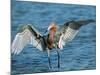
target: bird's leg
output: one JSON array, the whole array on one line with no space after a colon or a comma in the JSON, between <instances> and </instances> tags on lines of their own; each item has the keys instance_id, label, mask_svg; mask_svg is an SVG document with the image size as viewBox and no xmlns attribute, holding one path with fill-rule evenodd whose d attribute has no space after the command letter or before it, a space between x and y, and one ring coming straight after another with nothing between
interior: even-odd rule
<instances>
[{"instance_id":1,"label":"bird's leg","mask_svg":"<svg viewBox=\"0 0 100 75\"><path fill-rule=\"evenodd\" d=\"M50 50L47 50L48 56L49 68L51 68L50 56Z\"/></svg>"},{"instance_id":2,"label":"bird's leg","mask_svg":"<svg viewBox=\"0 0 100 75\"><path fill-rule=\"evenodd\" d=\"M58 68L60 68L60 55L58 50L57 50L58 62Z\"/></svg>"}]
</instances>

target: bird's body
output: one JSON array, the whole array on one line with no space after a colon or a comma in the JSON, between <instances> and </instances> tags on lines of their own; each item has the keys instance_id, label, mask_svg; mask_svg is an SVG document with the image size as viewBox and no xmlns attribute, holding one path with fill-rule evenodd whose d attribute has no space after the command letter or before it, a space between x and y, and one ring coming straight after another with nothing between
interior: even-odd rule
<instances>
[{"instance_id":1,"label":"bird's body","mask_svg":"<svg viewBox=\"0 0 100 75\"><path fill-rule=\"evenodd\" d=\"M55 23L51 23L49 27L48 28L49 33L48 34L44 36L41 34L39 32L36 28L30 25L26 25L21 27L14 40L12 44L12 49L11 47L12 51L11 52L15 54L19 54L24 48L27 44L30 44L34 46L32 47L36 47L38 50L43 51L47 51L48 55L49 66L50 64L50 50L54 49L55 48L56 48L58 56L58 67L60 67L60 64L59 57L60 59L59 50L62 50L64 45L69 42L75 37L78 32L80 27L89 23L94 22L96 21L94 20L81 20L79 21L72 21L64 23L64 25L63 25L58 29L56 24Z\"/></svg>"}]
</instances>

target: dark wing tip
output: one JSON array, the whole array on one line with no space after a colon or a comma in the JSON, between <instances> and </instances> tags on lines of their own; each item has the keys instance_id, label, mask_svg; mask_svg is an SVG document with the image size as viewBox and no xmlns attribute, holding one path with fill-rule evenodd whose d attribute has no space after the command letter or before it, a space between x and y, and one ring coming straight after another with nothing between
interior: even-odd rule
<instances>
[{"instance_id":1,"label":"dark wing tip","mask_svg":"<svg viewBox=\"0 0 100 75\"><path fill-rule=\"evenodd\" d=\"M69 27L75 30L79 29L81 26L86 25L93 22L97 22L96 21L95 19L89 19L85 20L81 20L75 21L74 20L67 22L65 22L62 28L64 29L68 27Z\"/></svg>"},{"instance_id":2,"label":"dark wing tip","mask_svg":"<svg viewBox=\"0 0 100 75\"><path fill-rule=\"evenodd\" d=\"M88 19L86 20L82 20L76 21L77 23L81 25L85 25L93 22L96 22L96 20L92 19Z\"/></svg>"},{"instance_id":3,"label":"dark wing tip","mask_svg":"<svg viewBox=\"0 0 100 75\"><path fill-rule=\"evenodd\" d=\"M87 20L91 22L96 22L96 20L92 19Z\"/></svg>"}]
</instances>

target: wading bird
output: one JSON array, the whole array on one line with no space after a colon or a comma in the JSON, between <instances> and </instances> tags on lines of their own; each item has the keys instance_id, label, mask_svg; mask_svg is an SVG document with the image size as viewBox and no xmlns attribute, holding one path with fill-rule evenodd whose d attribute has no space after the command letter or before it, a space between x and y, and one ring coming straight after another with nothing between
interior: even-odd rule
<instances>
[{"instance_id":1,"label":"wading bird","mask_svg":"<svg viewBox=\"0 0 100 75\"><path fill-rule=\"evenodd\" d=\"M79 31L79 28L82 26L86 25L90 23L95 22L95 20L89 19L90 20L85 20L71 21L64 23L60 28L59 26L59 29L55 23L51 23L47 30L46 31L46 35L43 35L39 33L39 32L34 26L30 25L25 25L21 27L19 31L16 35L12 43L11 50L12 53L15 54L19 54L27 44L30 44L34 46L32 47L36 47L38 50L42 51L46 51L48 55L49 68L51 68L50 57L50 50L54 49L55 47L57 52L58 58L58 67L60 67L60 58L59 51L64 48L62 47L67 43L71 41L76 35Z\"/></svg>"}]
</instances>

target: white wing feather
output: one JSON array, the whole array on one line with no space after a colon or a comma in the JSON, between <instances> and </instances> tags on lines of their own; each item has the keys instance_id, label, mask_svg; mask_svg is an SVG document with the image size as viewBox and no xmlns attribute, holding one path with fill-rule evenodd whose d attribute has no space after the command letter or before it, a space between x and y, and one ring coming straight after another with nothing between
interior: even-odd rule
<instances>
[{"instance_id":1,"label":"white wing feather","mask_svg":"<svg viewBox=\"0 0 100 75\"><path fill-rule=\"evenodd\" d=\"M38 42L41 40L37 39L39 40L36 40L36 36L33 35L29 29L25 29L23 32L19 33L16 34L18 35L16 35L14 40L12 44L11 50L13 51L10 51L14 54L19 54L27 44L31 44L35 47L40 50L42 50L42 46L41 43Z\"/></svg>"},{"instance_id":2,"label":"white wing feather","mask_svg":"<svg viewBox=\"0 0 100 75\"><path fill-rule=\"evenodd\" d=\"M63 49L63 46L67 43L71 41L76 35L78 32L78 30L74 30L69 27L65 30L64 34L63 32L61 36L60 37L60 41L59 39L58 45L60 49Z\"/></svg>"}]
</instances>

